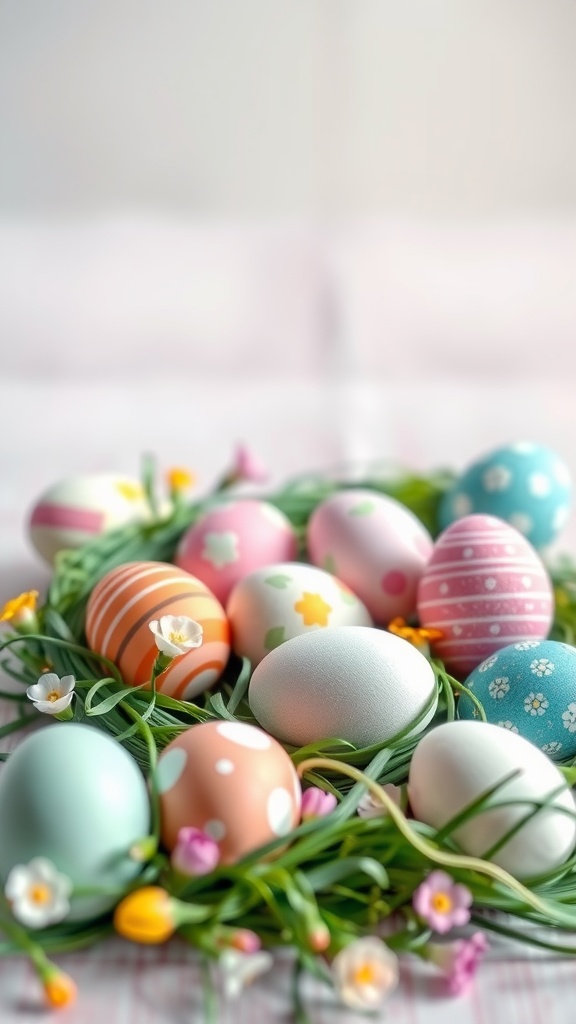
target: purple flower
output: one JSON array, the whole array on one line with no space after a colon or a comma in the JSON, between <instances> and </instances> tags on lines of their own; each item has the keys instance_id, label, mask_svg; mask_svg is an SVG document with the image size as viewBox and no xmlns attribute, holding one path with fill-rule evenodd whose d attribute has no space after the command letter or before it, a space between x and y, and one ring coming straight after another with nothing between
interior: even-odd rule
<instances>
[{"instance_id":1,"label":"purple flower","mask_svg":"<svg viewBox=\"0 0 576 1024\"><path fill-rule=\"evenodd\" d=\"M183 875L196 876L207 874L214 870L220 859L220 852L218 844L211 836L194 827L184 827L179 830L177 844L172 853L171 858L172 867Z\"/></svg>"},{"instance_id":2,"label":"purple flower","mask_svg":"<svg viewBox=\"0 0 576 1024\"><path fill-rule=\"evenodd\" d=\"M466 924L470 918L470 907L472 903L472 894L466 886L454 883L453 879L446 873L440 870L435 870L427 877L414 892L412 901L414 909L419 916L435 931L442 934L448 932L452 927Z\"/></svg>"},{"instance_id":3,"label":"purple flower","mask_svg":"<svg viewBox=\"0 0 576 1024\"><path fill-rule=\"evenodd\" d=\"M333 794L325 792L317 787L312 787L305 790L302 795L301 814L302 821L307 821L317 818L326 816L333 811L337 804L337 799Z\"/></svg>"},{"instance_id":4,"label":"purple flower","mask_svg":"<svg viewBox=\"0 0 576 1024\"><path fill-rule=\"evenodd\" d=\"M450 994L457 996L466 993L474 981L476 973L484 954L490 946L486 937L482 932L476 932L469 938L446 943L429 943L425 950L426 958L440 968L446 975L447 986Z\"/></svg>"}]
</instances>

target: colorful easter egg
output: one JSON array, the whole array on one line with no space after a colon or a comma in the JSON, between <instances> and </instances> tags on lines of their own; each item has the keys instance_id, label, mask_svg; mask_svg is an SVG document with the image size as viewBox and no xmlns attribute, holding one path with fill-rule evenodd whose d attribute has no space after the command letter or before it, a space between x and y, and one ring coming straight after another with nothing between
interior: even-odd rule
<instances>
[{"instance_id":1,"label":"colorful easter egg","mask_svg":"<svg viewBox=\"0 0 576 1024\"><path fill-rule=\"evenodd\" d=\"M365 606L347 586L329 573L316 567L300 563L280 563L253 571L240 581L232 591L226 609L232 632L233 649L238 655L249 658L254 667L272 650L290 638L329 626L347 626L372 625L372 620Z\"/></svg>"},{"instance_id":2,"label":"colorful easter egg","mask_svg":"<svg viewBox=\"0 0 576 1024\"><path fill-rule=\"evenodd\" d=\"M445 527L465 515L473 513L487 513L505 520L526 537L534 547L540 548L552 542L566 522L570 510L572 486L569 470L563 460L556 454L543 446L526 443L520 443L497 449L472 464L445 495L439 510L440 526Z\"/></svg>"},{"instance_id":3,"label":"colorful easter egg","mask_svg":"<svg viewBox=\"0 0 576 1024\"><path fill-rule=\"evenodd\" d=\"M556 761L576 755L576 649L568 644L552 641L537 641L529 640L510 645L496 652L478 666L466 680L466 686L471 689L483 706L488 721L523 736ZM479 713L472 700L464 694L458 700L458 716L462 719L477 718Z\"/></svg>"},{"instance_id":4,"label":"colorful easter egg","mask_svg":"<svg viewBox=\"0 0 576 1024\"><path fill-rule=\"evenodd\" d=\"M209 510L183 534L174 560L177 565L201 579L224 605L235 584L253 570L277 562L291 561L297 556L297 539L290 522L284 514L272 504L262 500L236 499Z\"/></svg>"},{"instance_id":5,"label":"colorful easter egg","mask_svg":"<svg viewBox=\"0 0 576 1024\"><path fill-rule=\"evenodd\" d=\"M133 521L142 521L149 517L150 513L141 483L137 480L111 473L100 473L80 476L60 482L49 488L37 501L32 511L29 523L29 533L32 543L41 556L51 564L59 550L77 548L100 534Z\"/></svg>"},{"instance_id":6,"label":"colorful easter egg","mask_svg":"<svg viewBox=\"0 0 576 1024\"><path fill-rule=\"evenodd\" d=\"M157 680L158 689L174 698L189 699L213 685L220 677L226 665L230 651L229 628L224 609L204 583L175 566L157 562L135 562L125 564L109 572L96 586L89 599L86 615L86 636L91 649L113 661L118 667L125 681L133 686L148 682L158 652L153 634L148 627L150 621L166 615L186 616L201 624L203 631L203 645L175 659Z\"/></svg>"},{"instance_id":7,"label":"colorful easter egg","mask_svg":"<svg viewBox=\"0 0 576 1024\"><path fill-rule=\"evenodd\" d=\"M176 846L180 828L195 827L208 834L219 843L222 864L230 864L263 844L288 834L300 821L301 789L297 773L289 756L277 741L255 726L238 722L221 721L198 724L183 732L167 746L159 758L157 778L160 793L162 842L170 851Z\"/></svg>"},{"instance_id":8,"label":"colorful easter egg","mask_svg":"<svg viewBox=\"0 0 576 1024\"><path fill-rule=\"evenodd\" d=\"M518 878L526 878L550 871L564 863L573 851L576 838L576 809L573 796L559 770L544 753L523 737L503 730L494 725L477 721L453 721L437 726L421 739L412 756L409 773L408 794L414 817L439 830L491 789L501 784L490 797L487 805L454 830L451 836L468 855L483 857L510 833L510 837L489 859ZM548 805L526 820L531 803L547 801Z\"/></svg>"},{"instance_id":9,"label":"colorful easter egg","mask_svg":"<svg viewBox=\"0 0 576 1024\"><path fill-rule=\"evenodd\" d=\"M329 738L341 738L359 747L388 741L411 727L410 734L421 732L433 717L437 704L437 690L434 672L429 662L413 645L393 634L371 627L332 627L295 637L269 653L253 672L249 689L249 701L252 712L266 730L284 742L299 746Z\"/></svg>"},{"instance_id":10,"label":"colorful easter egg","mask_svg":"<svg viewBox=\"0 0 576 1024\"><path fill-rule=\"evenodd\" d=\"M308 551L312 562L323 567L347 584L362 601L376 622L386 625L395 617L409 618L415 611L418 581L432 552L432 539L423 525L412 512L392 498L364 489L351 489L335 494L319 504L310 518L307 534Z\"/></svg>"},{"instance_id":11,"label":"colorful easter egg","mask_svg":"<svg viewBox=\"0 0 576 1024\"><path fill-rule=\"evenodd\" d=\"M418 616L422 626L441 630L444 636L434 643L434 651L452 671L467 674L481 662L499 649L512 643L546 639L551 625L553 614L553 590L548 574L540 558L525 538L505 522L492 516L476 514L465 517L448 527L438 538L430 561L420 581L418 592Z\"/></svg>"},{"instance_id":12,"label":"colorful easter egg","mask_svg":"<svg viewBox=\"0 0 576 1024\"><path fill-rule=\"evenodd\" d=\"M100 915L115 904L114 889L120 891L140 872L140 867L130 856L130 848L150 831L150 809L146 782L136 762L118 742L101 730L81 723L54 723L26 737L12 754L0 774L0 883L2 889L13 866L27 864L36 857L46 858L79 889L101 887L112 891L111 895L72 895L70 917L76 919Z\"/></svg>"}]
</instances>

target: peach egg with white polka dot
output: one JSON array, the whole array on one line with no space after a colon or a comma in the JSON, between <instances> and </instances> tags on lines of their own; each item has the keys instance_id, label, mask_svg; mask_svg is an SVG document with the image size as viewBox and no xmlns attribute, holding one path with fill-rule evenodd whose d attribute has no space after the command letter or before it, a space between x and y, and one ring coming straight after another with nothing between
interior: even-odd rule
<instances>
[{"instance_id":1,"label":"peach egg with white polka dot","mask_svg":"<svg viewBox=\"0 0 576 1024\"><path fill-rule=\"evenodd\" d=\"M308 551L312 562L338 577L361 599L376 623L386 625L396 617L408 618L415 612L417 584L433 549L432 538L423 525L411 511L392 498L366 489L350 489L331 496L318 505L310 519L307 535Z\"/></svg>"},{"instance_id":2,"label":"peach egg with white polka dot","mask_svg":"<svg viewBox=\"0 0 576 1024\"><path fill-rule=\"evenodd\" d=\"M168 851L175 848L180 828L196 827L209 835L219 843L221 863L231 865L253 850L277 838L285 836L300 822L301 788L297 773L289 756L281 745L260 728L241 722L219 721L196 724L181 734L166 747L159 759L157 774L160 795L162 840Z\"/></svg>"}]
</instances>

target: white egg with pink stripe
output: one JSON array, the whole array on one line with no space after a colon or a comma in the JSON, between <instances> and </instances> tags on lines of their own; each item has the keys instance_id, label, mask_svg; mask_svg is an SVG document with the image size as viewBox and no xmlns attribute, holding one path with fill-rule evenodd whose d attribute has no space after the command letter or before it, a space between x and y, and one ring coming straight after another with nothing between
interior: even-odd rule
<instances>
[{"instance_id":1,"label":"white egg with pink stripe","mask_svg":"<svg viewBox=\"0 0 576 1024\"><path fill-rule=\"evenodd\" d=\"M443 637L434 642L434 652L453 673L467 674L492 653L512 643L528 640L542 640L548 636L553 616L553 589L547 570L535 550L521 534L507 523L493 516L476 514L464 517L447 528L437 539L432 556L419 584L417 602L418 616L422 626L441 630Z\"/></svg>"}]
</instances>

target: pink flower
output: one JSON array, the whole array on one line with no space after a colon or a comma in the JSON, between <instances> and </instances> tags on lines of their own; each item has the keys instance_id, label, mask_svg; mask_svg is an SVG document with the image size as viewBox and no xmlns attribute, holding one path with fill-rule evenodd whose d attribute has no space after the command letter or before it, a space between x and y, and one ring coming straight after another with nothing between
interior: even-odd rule
<instances>
[{"instance_id":1,"label":"pink flower","mask_svg":"<svg viewBox=\"0 0 576 1024\"><path fill-rule=\"evenodd\" d=\"M302 795L301 814L302 821L308 821L317 818L326 816L333 811L337 804L337 799L332 793L328 793L316 787L312 787L305 790Z\"/></svg>"},{"instance_id":2,"label":"pink flower","mask_svg":"<svg viewBox=\"0 0 576 1024\"><path fill-rule=\"evenodd\" d=\"M447 943L431 943L427 945L425 952L426 958L440 968L445 974L449 992L453 995L462 995L469 989L474 980L476 972L485 953L489 947L488 940L482 932L476 932L468 939L461 939Z\"/></svg>"},{"instance_id":3,"label":"pink flower","mask_svg":"<svg viewBox=\"0 0 576 1024\"><path fill-rule=\"evenodd\" d=\"M258 935L250 929L240 929L235 930L229 941L229 945L234 949L242 953L251 954L258 952L261 948L261 941Z\"/></svg>"},{"instance_id":4,"label":"pink flower","mask_svg":"<svg viewBox=\"0 0 576 1024\"><path fill-rule=\"evenodd\" d=\"M220 852L218 844L211 836L194 827L184 827L179 830L177 844L172 853L171 858L172 867L183 875L196 876L207 874L214 870L220 859Z\"/></svg>"},{"instance_id":5,"label":"pink flower","mask_svg":"<svg viewBox=\"0 0 576 1024\"><path fill-rule=\"evenodd\" d=\"M472 894L466 886L454 883L453 879L446 873L440 870L435 870L427 877L414 892L412 902L415 911L432 929L441 934L448 932L452 927L466 924L470 918L470 907L472 903Z\"/></svg>"},{"instance_id":6,"label":"pink flower","mask_svg":"<svg viewBox=\"0 0 576 1024\"><path fill-rule=\"evenodd\" d=\"M246 445L242 444L238 444L235 451L235 455L233 464L230 474L230 478L235 482L244 481L257 483L264 482L268 477L268 471L260 461Z\"/></svg>"}]
</instances>

